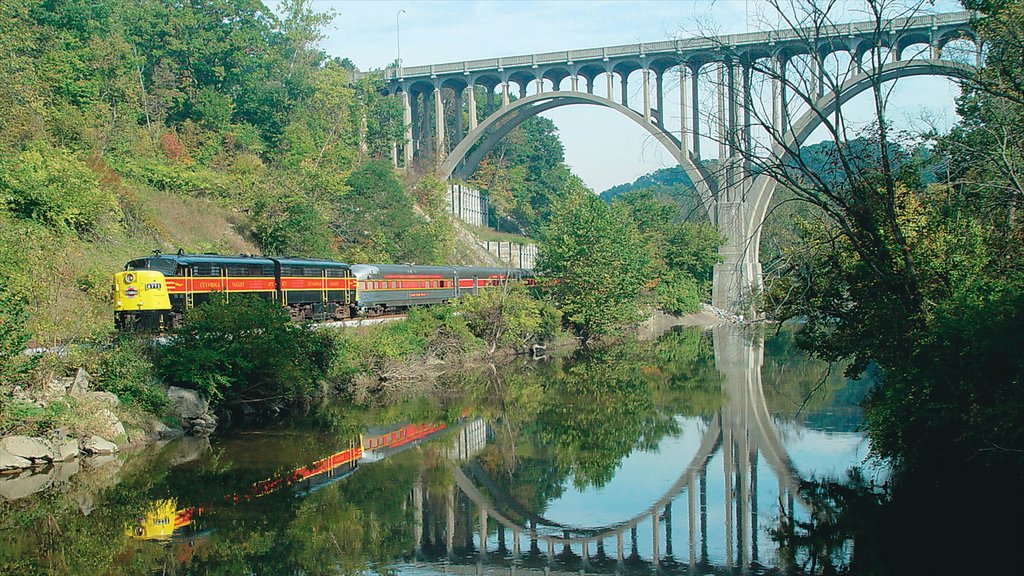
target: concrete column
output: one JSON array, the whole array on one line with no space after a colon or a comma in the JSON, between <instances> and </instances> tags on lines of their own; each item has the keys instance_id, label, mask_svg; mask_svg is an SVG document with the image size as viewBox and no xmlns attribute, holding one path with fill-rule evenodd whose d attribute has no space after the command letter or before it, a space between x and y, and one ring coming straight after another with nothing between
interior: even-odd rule
<instances>
[{"instance_id":1,"label":"concrete column","mask_svg":"<svg viewBox=\"0 0 1024 576\"><path fill-rule=\"evenodd\" d=\"M513 542L513 555L516 559L520 554L520 534L518 529L513 528L512 532Z\"/></svg>"},{"instance_id":2,"label":"concrete column","mask_svg":"<svg viewBox=\"0 0 1024 576\"><path fill-rule=\"evenodd\" d=\"M700 508L700 520L701 550L700 557L702 563L707 562L708 551L707 516L707 481L706 476L707 470L706 465L700 469L699 484Z\"/></svg>"},{"instance_id":3,"label":"concrete column","mask_svg":"<svg viewBox=\"0 0 1024 576\"><path fill-rule=\"evenodd\" d=\"M434 88L433 95L434 102L435 124L434 130L435 140L435 152L437 162L441 161L445 155L445 122L442 95L440 88Z\"/></svg>"},{"instance_id":4,"label":"concrete column","mask_svg":"<svg viewBox=\"0 0 1024 576\"><path fill-rule=\"evenodd\" d=\"M664 76L665 70L655 75L655 84L656 110L654 116L659 126L664 127L665 110L664 109Z\"/></svg>"},{"instance_id":5,"label":"concrete column","mask_svg":"<svg viewBox=\"0 0 1024 576\"><path fill-rule=\"evenodd\" d=\"M772 58L770 64L772 112L772 127L778 129L781 124L780 104L781 100L779 92L781 85L779 73L780 66L778 56Z\"/></svg>"},{"instance_id":6,"label":"concrete column","mask_svg":"<svg viewBox=\"0 0 1024 576\"><path fill-rule=\"evenodd\" d=\"M451 556L453 552L453 547L455 528L455 499L454 486L449 486L447 490L445 507L446 521L446 531L445 538L447 555Z\"/></svg>"},{"instance_id":7,"label":"concrete column","mask_svg":"<svg viewBox=\"0 0 1024 576\"><path fill-rule=\"evenodd\" d=\"M660 558L660 525L658 511L656 510L651 514L652 522L652 543L653 549L652 562L654 566L658 566Z\"/></svg>"},{"instance_id":8,"label":"concrete column","mask_svg":"<svg viewBox=\"0 0 1024 576\"><path fill-rule=\"evenodd\" d=\"M468 91L468 101L469 131L475 130L478 124L477 111L477 106L475 92L475 86L470 84Z\"/></svg>"},{"instance_id":9,"label":"concrete column","mask_svg":"<svg viewBox=\"0 0 1024 576\"><path fill-rule=\"evenodd\" d=\"M731 419L723 417L723 439L722 450L723 458L725 513L725 534L726 566L731 569L733 558L733 474L733 456L732 433L730 429Z\"/></svg>"},{"instance_id":10,"label":"concrete column","mask_svg":"<svg viewBox=\"0 0 1024 576\"><path fill-rule=\"evenodd\" d=\"M462 91L456 90L453 98L454 108L454 118L455 124L454 129L454 133L452 141L453 146L457 145L464 137L463 128L463 117L462 113L463 109L463 102Z\"/></svg>"},{"instance_id":11,"label":"concrete column","mask_svg":"<svg viewBox=\"0 0 1024 576\"><path fill-rule=\"evenodd\" d=\"M688 91L686 72L686 66L681 64L678 68L679 75L680 109L680 147L683 157L689 157L689 151L688 132L689 130L689 112L687 104L687 89Z\"/></svg>"},{"instance_id":12,"label":"concrete column","mask_svg":"<svg viewBox=\"0 0 1024 576\"><path fill-rule=\"evenodd\" d=\"M696 526L695 493L695 480L693 475L689 479L687 489L688 515L688 532L689 554L689 564L692 568L696 562L696 540L695 536Z\"/></svg>"},{"instance_id":13,"label":"concrete column","mask_svg":"<svg viewBox=\"0 0 1024 576\"><path fill-rule=\"evenodd\" d=\"M414 124L412 114L412 109L408 92L403 91L401 97L401 101L403 108L403 124L404 128L402 149L403 147L404 165L406 168L411 167L413 159L413 130Z\"/></svg>"},{"instance_id":14,"label":"concrete column","mask_svg":"<svg viewBox=\"0 0 1024 576\"><path fill-rule=\"evenodd\" d=\"M487 533L488 513L486 509L481 507L479 510L479 527L478 531L479 543L479 555L482 560L486 560L487 548Z\"/></svg>"},{"instance_id":15,"label":"concrete column","mask_svg":"<svg viewBox=\"0 0 1024 576\"><path fill-rule=\"evenodd\" d=\"M751 561L755 563L759 563L758 536L759 532L758 525L758 454L755 448L751 453L750 458L750 490L751 494L750 519L751 545Z\"/></svg>"},{"instance_id":16,"label":"concrete column","mask_svg":"<svg viewBox=\"0 0 1024 576\"><path fill-rule=\"evenodd\" d=\"M741 82L742 72L739 64L735 62L729 66L727 71L729 87L728 102L729 144L729 150L730 156L736 156L740 153L741 130L741 118L742 86Z\"/></svg>"},{"instance_id":17,"label":"concrete column","mask_svg":"<svg viewBox=\"0 0 1024 576\"><path fill-rule=\"evenodd\" d=\"M577 92L578 90L578 75L574 74L570 76L571 84L571 91L573 92Z\"/></svg>"},{"instance_id":18,"label":"concrete column","mask_svg":"<svg viewBox=\"0 0 1024 576\"><path fill-rule=\"evenodd\" d=\"M701 137L700 130L700 117L699 112L700 108L699 91L699 69L691 70L692 118L692 145L694 157L700 158L701 154L700 141Z\"/></svg>"},{"instance_id":19,"label":"concrete column","mask_svg":"<svg viewBox=\"0 0 1024 576\"><path fill-rule=\"evenodd\" d=\"M665 553L667 557L671 557L673 555L672 536L672 500L669 500L664 509L665 531Z\"/></svg>"},{"instance_id":20,"label":"concrete column","mask_svg":"<svg viewBox=\"0 0 1024 576\"><path fill-rule=\"evenodd\" d=\"M621 101L620 103L624 106L628 107L628 74L623 73L620 80L621 84L620 89L621 97Z\"/></svg>"},{"instance_id":21,"label":"concrete column","mask_svg":"<svg viewBox=\"0 0 1024 576\"><path fill-rule=\"evenodd\" d=\"M510 101L509 88L508 81L505 81L502 85L502 106L507 107Z\"/></svg>"},{"instance_id":22,"label":"concrete column","mask_svg":"<svg viewBox=\"0 0 1024 576\"><path fill-rule=\"evenodd\" d=\"M360 119L358 135L359 145L359 149L362 154L366 155L368 151L368 144L366 138L368 127L367 117L363 114Z\"/></svg>"},{"instance_id":23,"label":"concrete column","mask_svg":"<svg viewBox=\"0 0 1024 576\"><path fill-rule=\"evenodd\" d=\"M650 70L645 67L642 71L643 97L643 106L644 118L646 122L651 122L652 114L650 98L650 83L649 78L650 74Z\"/></svg>"},{"instance_id":24,"label":"concrete column","mask_svg":"<svg viewBox=\"0 0 1024 576\"><path fill-rule=\"evenodd\" d=\"M718 64L718 118L719 158L720 164L723 164L729 155L728 144L728 120L726 108L726 94L727 90L726 77L726 64L722 62Z\"/></svg>"},{"instance_id":25,"label":"concrete column","mask_svg":"<svg viewBox=\"0 0 1024 576\"><path fill-rule=\"evenodd\" d=\"M487 90L485 100L485 112L486 116L490 116L494 110L494 104L495 96L493 87L488 87Z\"/></svg>"},{"instance_id":26,"label":"concrete column","mask_svg":"<svg viewBox=\"0 0 1024 576\"><path fill-rule=\"evenodd\" d=\"M537 94L540 94L544 92L543 78L539 76L540 77L537 77L535 81L536 85L536 90Z\"/></svg>"},{"instance_id":27,"label":"concrete column","mask_svg":"<svg viewBox=\"0 0 1024 576\"><path fill-rule=\"evenodd\" d=\"M745 65L742 69L742 85L743 103L742 107L743 115L743 133L742 144L743 148L748 154L752 152L751 117L751 112L753 107L753 103L751 91L751 68Z\"/></svg>"},{"instance_id":28,"label":"concrete column","mask_svg":"<svg viewBox=\"0 0 1024 576\"><path fill-rule=\"evenodd\" d=\"M421 546L423 535L423 514L424 510L423 501L423 486L422 481L418 479L414 485L413 490L413 519L414 545L417 556L421 550Z\"/></svg>"},{"instance_id":29,"label":"concrete column","mask_svg":"<svg viewBox=\"0 0 1024 576\"><path fill-rule=\"evenodd\" d=\"M410 153L406 155L411 159L415 152L419 150L422 139L422 109L420 105L421 94L414 93L411 95L410 118L411 126L409 132L411 136L411 147Z\"/></svg>"},{"instance_id":30,"label":"concrete column","mask_svg":"<svg viewBox=\"0 0 1024 576\"><path fill-rule=\"evenodd\" d=\"M616 532L617 552L617 562L622 563L624 559L624 552L623 535L621 529Z\"/></svg>"},{"instance_id":31,"label":"concrete column","mask_svg":"<svg viewBox=\"0 0 1024 576\"><path fill-rule=\"evenodd\" d=\"M712 302L714 306L743 314L744 297L752 290L759 290L761 285L761 267L755 250L749 249L752 245L756 246L756 242L750 242L749 233L746 227L744 204L739 197L742 191L736 186L719 192L725 198L718 202L717 223L720 231L726 238L726 242L718 249L723 261L714 267Z\"/></svg>"},{"instance_id":32,"label":"concrete column","mask_svg":"<svg viewBox=\"0 0 1024 576\"><path fill-rule=\"evenodd\" d=\"M613 95L613 91L614 75L612 71L608 70L606 74L607 86L607 91L606 95L608 100L614 100Z\"/></svg>"}]
</instances>

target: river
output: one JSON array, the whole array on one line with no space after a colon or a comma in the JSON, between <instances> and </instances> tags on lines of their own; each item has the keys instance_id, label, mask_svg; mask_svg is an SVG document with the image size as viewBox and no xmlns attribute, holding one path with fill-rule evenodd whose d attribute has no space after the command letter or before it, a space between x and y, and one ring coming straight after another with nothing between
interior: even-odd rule
<instances>
[{"instance_id":1,"label":"river","mask_svg":"<svg viewBox=\"0 0 1024 576\"><path fill-rule=\"evenodd\" d=\"M828 505L807 483L831 478L868 485L885 482L885 470L868 462L868 442L859 431L859 403L869 386L796 351L790 331L764 334L732 328L676 328L653 340L459 377L445 398L419 398L375 410L330 403L275 422L233 427L209 439L183 438L153 450L55 471L31 490L28 477L0 477L4 519L0 523L0 572L94 574L316 574L376 570L402 574L616 573L795 573L819 569L823 562L843 567L854 555L852 540L835 537L822 547L799 538Z\"/></svg>"}]
</instances>

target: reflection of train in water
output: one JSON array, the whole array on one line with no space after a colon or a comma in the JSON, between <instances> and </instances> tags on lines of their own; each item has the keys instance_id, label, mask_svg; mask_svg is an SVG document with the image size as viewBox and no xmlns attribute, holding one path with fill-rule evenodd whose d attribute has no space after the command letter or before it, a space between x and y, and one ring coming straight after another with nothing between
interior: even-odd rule
<instances>
[{"instance_id":1,"label":"reflection of train in water","mask_svg":"<svg viewBox=\"0 0 1024 576\"><path fill-rule=\"evenodd\" d=\"M351 475L357 470L358 464L379 461L418 444L447 430L446 424L409 424L389 428L373 427L351 442L349 447L310 464L298 468L283 476L256 482L244 493L226 495L220 504L238 504L286 488L292 488L298 496L308 494ZM143 540L168 540L175 536L175 532L190 526L203 514L204 510L218 504L207 504L178 508L176 499L165 499L153 502L151 506L127 532L132 537Z\"/></svg>"},{"instance_id":2,"label":"reflection of train in water","mask_svg":"<svg viewBox=\"0 0 1024 576\"><path fill-rule=\"evenodd\" d=\"M174 327L186 311L220 293L227 298L237 294L252 294L281 303L295 320L339 320L362 314L370 316L402 311L410 307L447 302L511 280L534 284L533 275L527 270L477 267L374 264L346 264L327 260L206 254L162 254L158 251L152 255L127 262L124 271L114 275L114 305L115 327L122 330L137 328L159 330Z\"/></svg>"}]
</instances>

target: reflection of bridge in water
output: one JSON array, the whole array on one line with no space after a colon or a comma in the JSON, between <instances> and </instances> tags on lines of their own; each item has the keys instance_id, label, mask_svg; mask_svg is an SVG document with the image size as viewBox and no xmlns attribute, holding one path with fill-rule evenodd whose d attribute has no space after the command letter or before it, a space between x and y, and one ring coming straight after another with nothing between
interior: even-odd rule
<instances>
[{"instance_id":1,"label":"reflection of bridge in water","mask_svg":"<svg viewBox=\"0 0 1024 576\"><path fill-rule=\"evenodd\" d=\"M715 358L727 398L719 411L706 422L700 444L680 475L656 501L634 516L608 525L585 527L556 522L527 509L504 491L471 458L486 446L487 430L482 420L473 422L459 433L457 447L450 456L467 463L455 469L455 485L443 495L428 496L422 484L412 494L416 522L414 528L417 561L440 564L437 569L455 573L458 565L474 565L479 574L489 567L606 572L655 570L675 572L748 570L765 566L758 544L759 520L758 491L764 487L758 476L760 463L765 461L778 481L777 513L792 519L798 506L806 513L814 512L797 494L798 475L774 427L762 389L763 342L750 339L732 327L714 329ZM680 504L685 505L685 552L678 557L678 517ZM714 511L709 503L709 494L719 483L708 479L712 474L721 474L720 492L722 508ZM724 557L709 556L709 539L725 550ZM710 468L716 456L721 456L721 471ZM718 526L708 524L720 519L724 524L724 538Z\"/></svg>"}]
</instances>

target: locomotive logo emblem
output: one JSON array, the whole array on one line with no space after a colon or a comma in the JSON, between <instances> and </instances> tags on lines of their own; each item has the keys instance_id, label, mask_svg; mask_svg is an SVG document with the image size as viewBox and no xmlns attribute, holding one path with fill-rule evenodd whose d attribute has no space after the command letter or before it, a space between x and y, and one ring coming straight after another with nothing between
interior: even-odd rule
<instances>
[{"instance_id":1,"label":"locomotive logo emblem","mask_svg":"<svg viewBox=\"0 0 1024 576\"><path fill-rule=\"evenodd\" d=\"M125 295L129 298L131 298L135 297L138 293L137 289L133 286L129 286L125 291Z\"/></svg>"}]
</instances>

